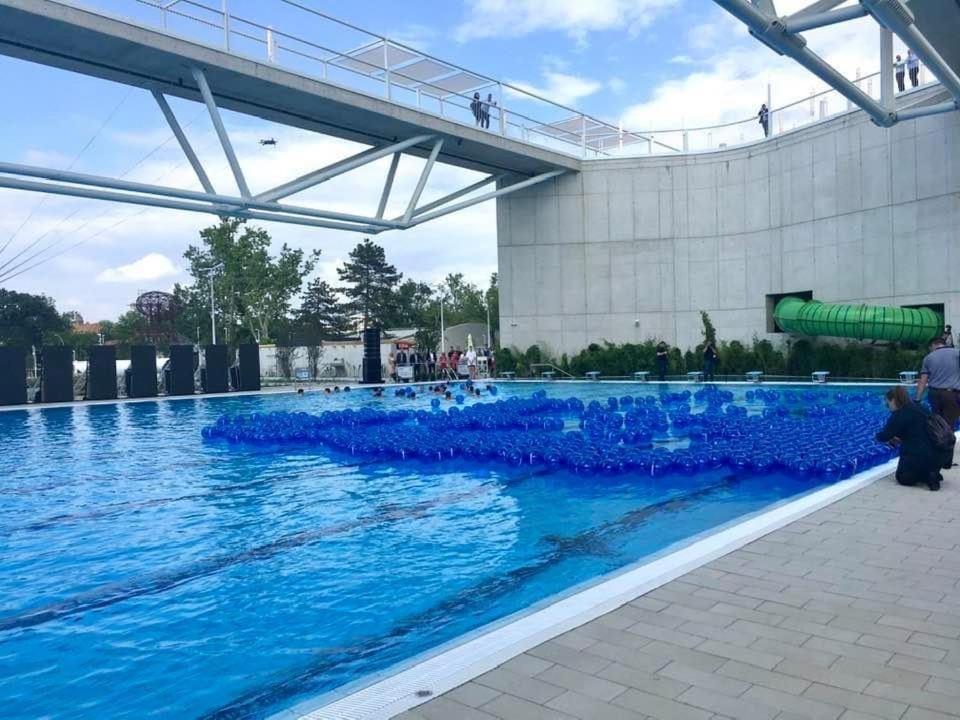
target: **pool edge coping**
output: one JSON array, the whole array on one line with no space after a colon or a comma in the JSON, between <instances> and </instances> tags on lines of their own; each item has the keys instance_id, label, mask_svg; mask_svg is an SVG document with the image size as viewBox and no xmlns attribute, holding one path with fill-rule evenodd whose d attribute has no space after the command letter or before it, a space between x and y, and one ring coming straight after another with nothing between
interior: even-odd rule
<instances>
[{"instance_id":1,"label":"pool edge coping","mask_svg":"<svg viewBox=\"0 0 960 720\"><path fill-rule=\"evenodd\" d=\"M442 695L538 645L606 614L629 602L706 564L836 502L895 472L897 458L883 464L722 529L673 552L609 578L511 622L479 635L469 635L459 644L311 711L298 713L295 708L278 713L274 718L299 718L303 720L386 720ZM420 697L415 693L429 689L429 696Z\"/></svg>"}]
</instances>

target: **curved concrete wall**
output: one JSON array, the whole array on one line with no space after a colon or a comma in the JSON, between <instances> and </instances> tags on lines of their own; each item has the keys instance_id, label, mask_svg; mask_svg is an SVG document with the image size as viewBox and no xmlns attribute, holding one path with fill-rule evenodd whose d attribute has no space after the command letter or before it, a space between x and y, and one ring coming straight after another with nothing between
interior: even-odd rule
<instances>
[{"instance_id":1,"label":"curved concrete wall","mask_svg":"<svg viewBox=\"0 0 960 720\"><path fill-rule=\"evenodd\" d=\"M897 305L944 303L948 320L960 320L960 112L929 117L880 130L859 111L749 146L706 154L584 162L581 174L567 176L497 200L502 345L523 348L539 342L554 352L575 353L591 342L626 342L660 337L685 349L701 341L700 309L709 312L722 340L779 337L766 334L766 295L810 290L819 300Z\"/></svg>"}]
</instances>

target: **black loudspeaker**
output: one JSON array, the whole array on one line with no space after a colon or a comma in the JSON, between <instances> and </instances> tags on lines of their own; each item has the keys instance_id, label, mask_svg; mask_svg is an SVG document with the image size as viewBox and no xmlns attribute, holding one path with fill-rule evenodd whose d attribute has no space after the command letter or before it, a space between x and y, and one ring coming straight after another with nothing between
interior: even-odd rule
<instances>
[{"instance_id":1,"label":"black loudspeaker","mask_svg":"<svg viewBox=\"0 0 960 720\"><path fill-rule=\"evenodd\" d=\"M90 400L102 400L117 399L116 347L107 345L88 346L87 351L88 364L85 399Z\"/></svg>"},{"instance_id":2,"label":"black loudspeaker","mask_svg":"<svg viewBox=\"0 0 960 720\"><path fill-rule=\"evenodd\" d=\"M27 400L26 355L26 349L15 346L0 346L0 406L7 405L25 404Z\"/></svg>"},{"instance_id":3,"label":"black loudspeaker","mask_svg":"<svg viewBox=\"0 0 960 720\"><path fill-rule=\"evenodd\" d=\"M261 389L260 370L259 345L255 343L250 344L243 344L238 346L239 382L239 389L243 391L258 391Z\"/></svg>"},{"instance_id":4,"label":"black loudspeaker","mask_svg":"<svg viewBox=\"0 0 960 720\"><path fill-rule=\"evenodd\" d=\"M380 330L376 328L363 330L363 338L364 350L361 382L367 384L377 384L382 382L382 374L380 348Z\"/></svg>"},{"instance_id":5,"label":"black loudspeaker","mask_svg":"<svg viewBox=\"0 0 960 720\"><path fill-rule=\"evenodd\" d=\"M205 393L224 393L228 391L228 347L224 345L208 345L204 347L205 363L202 386Z\"/></svg>"},{"instance_id":6,"label":"black loudspeaker","mask_svg":"<svg viewBox=\"0 0 960 720\"><path fill-rule=\"evenodd\" d=\"M169 351L169 360L168 371L165 377L165 387L167 395L191 395L195 393L194 370L194 349L192 345L171 345Z\"/></svg>"},{"instance_id":7,"label":"black loudspeaker","mask_svg":"<svg viewBox=\"0 0 960 720\"><path fill-rule=\"evenodd\" d=\"M42 350L41 371L41 402L47 403L62 402L72 402L74 398L73 348L65 346L44 346Z\"/></svg>"},{"instance_id":8,"label":"black loudspeaker","mask_svg":"<svg viewBox=\"0 0 960 720\"><path fill-rule=\"evenodd\" d=\"M156 348L152 346L140 345L142 346L131 346L130 352L131 362L126 381L127 393L128 397L136 398L153 397L157 396L157 381Z\"/></svg>"}]
</instances>

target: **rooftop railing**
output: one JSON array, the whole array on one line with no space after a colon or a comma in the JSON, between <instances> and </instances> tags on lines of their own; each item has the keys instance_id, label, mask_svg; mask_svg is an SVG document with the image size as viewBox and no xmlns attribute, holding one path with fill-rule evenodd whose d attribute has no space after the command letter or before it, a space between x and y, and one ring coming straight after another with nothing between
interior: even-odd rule
<instances>
[{"instance_id":1,"label":"rooftop railing","mask_svg":"<svg viewBox=\"0 0 960 720\"><path fill-rule=\"evenodd\" d=\"M763 140L763 130L756 116L705 126L642 130L623 129L622 124L599 119L510 83L490 77L423 52L407 44L367 30L324 13L298 0L246 2L246 18L230 10L244 0L221 0L218 6L196 0L129 0L124 9L129 19L180 36L336 85L418 109L463 125L476 127L504 137L581 158L626 157L711 151ZM852 110L853 106L835 90L828 89L771 109L770 132L772 136ZM856 79L856 84L870 96L880 98L879 72ZM296 20L284 19L296 32L272 22L269 15L281 5L295 13ZM99 0L86 0L78 4L102 12ZM921 67L921 85L925 84L925 69Z\"/></svg>"}]
</instances>

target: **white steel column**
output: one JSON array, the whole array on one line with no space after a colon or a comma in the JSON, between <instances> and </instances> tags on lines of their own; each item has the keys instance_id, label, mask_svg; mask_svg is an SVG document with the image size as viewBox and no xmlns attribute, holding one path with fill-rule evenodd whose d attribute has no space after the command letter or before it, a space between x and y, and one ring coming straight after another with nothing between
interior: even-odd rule
<instances>
[{"instance_id":1,"label":"white steel column","mask_svg":"<svg viewBox=\"0 0 960 720\"><path fill-rule=\"evenodd\" d=\"M890 29L880 26L880 63L881 103L887 107L893 107L894 97L893 48L893 35Z\"/></svg>"},{"instance_id":2,"label":"white steel column","mask_svg":"<svg viewBox=\"0 0 960 720\"><path fill-rule=\"evenodd\" d=\"M250 198L251 194L217 107L204 73L199 68L193 68L192 72L207 108L213 124L236 181L242 197Z\"/></svg>"}]
</instances>

